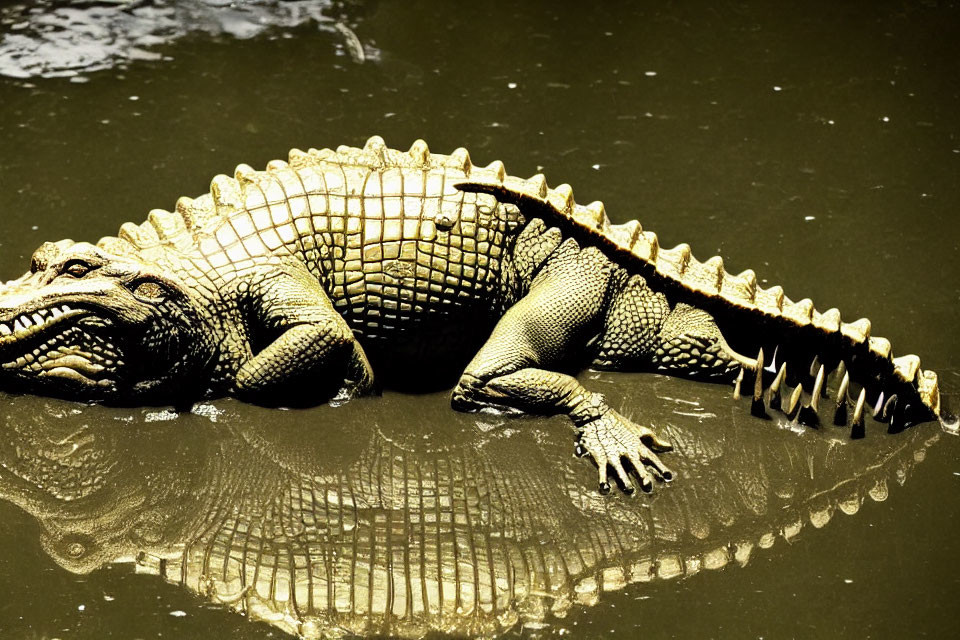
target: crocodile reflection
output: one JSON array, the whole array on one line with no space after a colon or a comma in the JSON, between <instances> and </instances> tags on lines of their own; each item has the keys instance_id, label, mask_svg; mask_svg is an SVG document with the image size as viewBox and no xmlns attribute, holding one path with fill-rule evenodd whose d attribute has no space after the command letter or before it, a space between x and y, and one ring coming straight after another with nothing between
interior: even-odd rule
<instances>
[{"instance_id":1,"label":"crocodile reflection","mask_svg":"<svg viewBox=\"0 0 960 640\"><path fill-rule=\"evenodd\" d=\"M676 456L682 479L644 498L599 497L561 439L547 436L560 425L546 419L498 422L498 418L449 414L445 395L409 397L391 394L388 398L356 401L335 410L272 411L226 401L198 406L191 415L153 409L122 410L74 405L49 399L0 396L0 497L20 506L39 521L43 548L60 565L71 572L86 573L108 563L126 562L291 633L314 637L347 632L419 637L431 631L492 635L522 623L545 623L597 602L605 591L747 562L753 552L795 535L808 523L821 528L837 511L854 514L866 499L883 500L892 481L900 483L940 435L930 424L895 435L873 434L855 443L829 430L795 433L733 413L698 423L696 415L729 402L716 395L659 418L681 455ZM656 392L656 379L640 384L648 394Z\"/></svg>"}]
</instances>

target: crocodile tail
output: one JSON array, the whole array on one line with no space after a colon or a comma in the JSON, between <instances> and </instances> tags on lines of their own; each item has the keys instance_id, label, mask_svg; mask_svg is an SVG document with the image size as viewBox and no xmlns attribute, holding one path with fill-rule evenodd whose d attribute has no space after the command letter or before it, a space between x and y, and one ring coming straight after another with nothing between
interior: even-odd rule
<instances>
[{"instance_id":1,"label":"crocodile tail","mask_svg":"<svg viewBox=\"0 0 960 640\"><path fill-rule=\"evenodd\" d=\"M780 286L758 287L756 273L749 269L735 275L726 271L721 257L715 256L702 262L694 258L688 244L681 244L671 249L662 249L655 233L643 230L638 221L617 225L610 224L602 203L598 201L584 206L576 203L571 187L565 184L550 189L543 175L538 174L526 180L506 175L502 163L494 163L484 168L474 167L469 176L455 185L461 190L491 194L500 201L516 205L523 211L545 219L561 222L580 242L598 246L619 263L635 269L676 299L690 302L713 313L724 332L737 333L736 327L753 338L730 342L735 346L752 344L753 354L757 348L780 349L782 355L788 352L813 354L822 361L832 361L841 372L847 372L871 406L875 397L882 409L893 410L884 403L896 395L900 411L913 417L900 419L909 423L942 418L938 378L935 372L921 369L920 360L915 354L893 357L890 340L870 335L871 323L866 318L844 323L838 310L817 311L811 299L791 300ZM847 386L844 393L853 393L853 388Z\"/></svg>"}]
</instances>

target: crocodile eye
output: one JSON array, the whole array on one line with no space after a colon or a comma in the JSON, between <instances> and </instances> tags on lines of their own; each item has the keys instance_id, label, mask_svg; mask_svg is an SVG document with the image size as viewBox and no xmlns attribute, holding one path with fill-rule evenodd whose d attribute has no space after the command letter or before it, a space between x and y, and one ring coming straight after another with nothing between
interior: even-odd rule
<instances>
[{"instance_id":1,"label":"crocodile eye","mask_svg":"<svg viewBox=\"0 0 960 640\"><path fill-rule=\"evenodd\" d=\"M88 264L80 260L73 260L66 264L60 272L75 278L81 278L91 271L92 267Z\"/></svg>"},{"instance_id":2,"label":"crocodile eye","mask_svg":"<svg viewBox=\"0 0 960 640\"><path fill-rule=\"evenodd\" d=\"M157 302L163 300L166 295L166 290L160 285L153 281L141 281L136 287L133 292L135 296L143 300L151 302Z\"/></svg>"}]
</instances>

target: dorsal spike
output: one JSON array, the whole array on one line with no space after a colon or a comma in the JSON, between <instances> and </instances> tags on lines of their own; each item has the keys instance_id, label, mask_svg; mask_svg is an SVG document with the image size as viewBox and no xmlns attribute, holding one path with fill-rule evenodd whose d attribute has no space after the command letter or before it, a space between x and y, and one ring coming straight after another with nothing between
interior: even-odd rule
<instances>
[{"instance_id":1,"label":"dorsal spike","mask_svg":"<svg viewBox=\"0 0 960 640\"><path fill-rule=\"evenodd\" d=\"M369 137L361 151L369 160L367 161L374 166L383 167L386 163L386 153L387 149L386 144L382 137L376 135Z\"/></svg>"},{"instance_id":2,"label":"dorsal spike","mask_svg":"<svg viewBox=\"0 0 960 640\"><path fill-rule=\"evenodd\" d=\"M599 230L603 228L607 222L607 218L604 205L601 201L594 201L587 205L586 208L588 214L587 219L593 224L595 228Z\"/></svg>"},{"instance_id":3,"label":"dorsal spike","mask_svg":"<svg viewBox=\"0 0 960 640\"><path fill-rule=\"evenodd\" d=\"M118 255L135 255L136 251L136 247L130 241L113 236L105 236L99 240L95 245L110 253Z\"/></svg>"},{"instance_id":4,"label":"dorsal spike","mask_svg":"<svg viewBox=\"0 0 960 640\"><path fill-rule=\"evenodd\" d=\"M161 241L170 241L185 233L187 230L182 217L165 210L159 209L153 209L148 214L147 219L154 229Z\"/></svg>"},{"instance_id":5,"label":"dorsal spike","mask_svg":"<svg viewBox=\"0 0 960 640\"><path fill-rule=\"evenodd\" d=\"M177 200L176 206L176 210L183 220L186 228L192 232L199 226L195 210L194 199L187 197L182 197Z\"/></svg>"},{"instance_id":6,"label":"dorsal spike","mask_svg":"<svg viewBox=\"0 0 960 640\"><path fill-rule=\"evenodd\" d=\"M648 231L644 231L640 234L644 242L636 242L631 250L642 259L649 263L655 263L658 258L660 250L659 244L659 240L655 232Z\"/></svg>"},{"instance_id":7,"label":"dorsal spike","mask_svg":"<svg viewBox=\"0 0 960 640\"><path fill-rule=\"evenodd\" d=\"M235 168L234 177L241 187L255 182L256 180L257 173L249 164L241 163Z\"/></svg>"},{"instance_id":8,"label":"dorsal spike","mask_svg":"<svg viewBox=\"0 0 960 640\"><path fill-rule=\"evenodd\" d=\"M140 235L140 226L131 222L126 222L121 225L118 234L118 238L138 248L142 248L146 245L142 241Z\"/></svg>"},{"instance_id":9,"label":"dorsal spike","mask_svg":"<svg viewBox=\"0 0 960 640\"><path fill-rule=\"evenodd\" d=\"M610 230L611 234L619 246L625 250L632 251L635 245L641 237L642 227L638 221L634 220L620 225L613 225Z\"/></svg>"},{"instance_id":10,"label":"dorsal spike","mask_svg":"<svg viewBox=\"0 0 960 640\"><path fill-rule=\"evenodd\" d=\"M506 176L506 171L503 162L498 160L491 163L483 168L487 171L493 173L496 180L502 184Z\"/></svg>"},{"instance_id":11,"label":"dorsal spike","mask_svg":"<svg viewBox=\"0 0 960 640\"><path fill-rule=\"evenodd\" d=\"M812 300L807 297L797 302L784 308L783 311L784 316L788 317L801 325L810 324L814 308Z\"/></svg>"},{"instance_id":12,"label":"dorsal spike","mask_svg":"<svg viewBox=\"0 0 960 640\"><path fill-rule=\"evenodd\" d=\"M813 324L819 328L830 333L834 333L839 330L841 321L841 315L839 310L834 307L821 314L815 313L812 319Z\"/></svg>"},{"instance_id":13,"label":"dorsal spike","mask_svg":"<svg viewBox=\"0 0 960 640\"><path fill-rule=\"evenodd\" d=\"M311 148L308 152L315 162L331 161L335 160L337 156L337 152L331 149L319 149Z\"/></svg>"},{"instance_id":14,"label":"dorsal spike","mask_svg":"<svg viewBox=\"0 0 960 640\"><path fill-rule=\"evenodd\" d=\"M908 382L914 382L920 369L920 358L912 354L908 354L893 359L896 373L901 380Z\"/></svg>"},{"instance_id":15,"label":"dorsal spike","mask_svg":"<svg viewBox=\"0 0 960 640\"><path fill-rule=\"evenodd\" d=\"M551 193L551 202L555 208L564 213L570 215L575 205L572 188L569 184L564 183L554 188Z\"/></svg>"},{"instance_id":16,"label":"dorsal spike","mask_svg":"<svg viewBox=\"0 0 960 640\"><path fill-rule=\"evenodd\" d=\"M243 201L242 195L239 184L236 180L222 174L214 177L210 186L210 191L217 213L221 215L229 215L242 207Z\"/></svg>"},{"instance_id":17,"label":"dorsal spike","mask_svg":"<svg viewBox=\"0 0 960 640\"><path fill-rule=\"evenodd\" d=\"M869 319L865 318L861 318L851 323L843 323L840 328L842 334L850 339L855 343L861 343L870 337L871 329L871 323Z\"/></svg>"},{"instance_id":18,"label":"dorsal spike","mask_svg":"<svg viewBox=\"0 0 960 640\"><path fill-rule=\"evenodd\" d=\"M278 159L269 161L266 165L266 171L279 171L284 169L288 169L289 165L286 161Z\"/></svg>"},{"instance_id":19,"label":"dorsal spike","mask_svg":"<svg viewBox=\"0 0 960 640\"><path fill-rule=\"evenodd\" d=\"M536 197L542 200L547 197L548 189L546 178L541 172L533 176L526 181L527 185L528 195Z\"/></svg>"},{"instance_id":20,"label":"dorsal spike","mask_svg":"<svg viewBox=\"0 0 960 640\"><path fill-rule=\"evenodd\" d=\"M677 278L682 277L688 266L691 256L691 250L689 245L685 243L681 243L672 249L660 251L657 261L657 270L662 273L668 273L672 270Z\"/></svg>"},{"instance_id":21,"label":"dorsal spike","mask_svg":"<svg viewBox=\"0 0 960 640\"><path fill-rule=\"evenodd\" d=\"M378 135L370 136L365 143L363 149L364 151L382 155L382 151L387 147L383 138Z\"/></svg>"},{"instance_id":22,"label":"dorsal spike","mask_svg":"<svg viewBox=\"0 0 960 640\"><path fill-rule=\"evenodd\" d=\"M880 337L869 337L869 345L870 351L884 359L891 359L891 344L888 339Z\"/></svg>"},{"instance_id":23,"label":"dorsal spike","mask_svg":"<svg viewBox=\"0 0 960 640\"><path fill-rule=\"evenodd\" d=\"M448 165L463 172L467 176L469 176L473 166L468 151L462 147L455 150L448 157Z\"/></svg>"},{"instance_id":24,"label":"dorsal spike","mask_svg":"<svg viewBox=\"0 0 960 640\"><path fill-rule=\"evenodd\" d=\"M751 301L755 299L757 287L757 277L755 272L751 269L746 269L737 276L744 284L749 298Z\"/></svg>"},{"instance_id":25,"label":"dorsal spike","mask_svg":"<svg viewBox=\"0 0 960 640\"><path fill-rule=\"evenodd\" d=\"M758 304L762 302L768 309L775 310L779 312L783 311L785 299L784 292L782 286L776 285L766 289L758 289L757 298Z\"/></svg>"},{"instance_id":26,"label":"dorsal spike","mask_svg":"<svg viewBox=\"0 0 960 640\"><path fill-rule=\"evenodd\" d=\"M755 272L751 269L746 269L736 276L742 280L754 289L756 289L757 283L757 277Z\"/></svg>"},{"instance_id":27,"label":"dorsal spike","mask_svg":"<svg viewBox=\"0 0 960 640\"><path fill-rule=\"evenodd\" d=\"M288 154L288 160L291 167L298 168L313 165L313 160L309 153L303 151L297 148L292 148Z\"/></svg>"},{"instance_id":28,"label":"dorsal spike","mask_svg":"<svg viewBox=\"0 0 960 640\"><path fill-rule=\"evenodd\" d=\"M138 226L139 232L139 237L142 248L152 247L160 244L161 239L151 222L148 220Z\"/></svg>"},{"instance_id":29,"label":"dorsal spike","mask_svg":"<svg viewBox=\"0 0 960 640\"><path fill-rule=\"evenodd\" d=\"M749 269L737 275L732 275L724 271L724 272L718 275L718 292L727 300L735 304L745 306L752 306L756 299L756 276L754 272Z\"/></svg>"},{"instance_id":30,"label":"dorsal spike","mask_svg":"<svg viewBox=\"0 0 960 640\"><path fill-rule=\"evenodd\" d=\"M427 143L421 139L417 139L412 144L408 152L409 156L413 159L414 166L425 168L429 167L430 153Z\"/></svg>"},{"instance_id":31,"label":"dorsal spike","mask_svg":"<svg viewBox=\"0 0 960 640\"><path fill-rule=\"evenodd\" d=\"M713 286L718 293L721 290L725 273L723 260L719 255L715 255L703 263L705 272L710 279L709 284Z\"/></svg>"}]
</instances>

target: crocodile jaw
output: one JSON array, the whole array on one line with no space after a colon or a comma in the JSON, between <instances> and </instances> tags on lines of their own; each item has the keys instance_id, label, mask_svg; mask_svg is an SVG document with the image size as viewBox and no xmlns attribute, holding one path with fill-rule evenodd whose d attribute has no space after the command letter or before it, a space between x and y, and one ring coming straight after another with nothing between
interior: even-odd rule
<instances>
[{"instance_id":1,"label":"crocodile jaw","mask_svg":"<svg viewBox=\"0 0 960 640\"><path fill-rule=\"evenodd\" d=\"M0 315L0 379L9 378L14 387L53 387L68 395L94 392L98 395L115 391L117 375L123 366L120 349L104 336L105 330L115 326L114 322L97 311L78 303L54 302L48 305Z\"/></svg>"}]
</instances>

